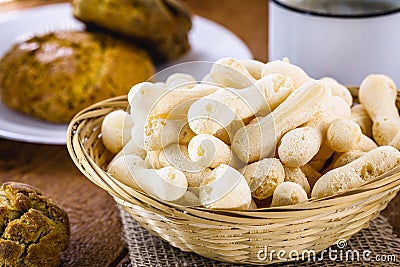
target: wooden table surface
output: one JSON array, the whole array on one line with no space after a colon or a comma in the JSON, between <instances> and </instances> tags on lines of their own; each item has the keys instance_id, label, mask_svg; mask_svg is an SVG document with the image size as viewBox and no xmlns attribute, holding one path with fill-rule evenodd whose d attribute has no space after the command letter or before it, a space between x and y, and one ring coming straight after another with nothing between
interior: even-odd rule
<instances>
[{"instance_id":1,"label":"wooden table surface","mask_svg":"<svg viewBox=\"0 0 400 267\"><path fill-rule=\"evenodd\" d=\"M0 181L18 181L28 183L41 189L44 194L52 198L67 211L71 222L72 233L69 248L62 255L61 266L128 266L127 248L121 238L121 223L116 205L112 198L105 192L97 187L89 181L80 173L72 162L65 146L31 144L0 139ZM200 1L192 0L184 0L194 13L216 21L229 29L239 36L249 47L255 58L265 62L267 58L267 0L204 0ZM390 220L399 235L400 233L400 198L398 195L395 200L390 203L388 208L384 213ZM21 1L0 5L0 11L7 11L55 1Z\"/></svg>"}]
</instances>

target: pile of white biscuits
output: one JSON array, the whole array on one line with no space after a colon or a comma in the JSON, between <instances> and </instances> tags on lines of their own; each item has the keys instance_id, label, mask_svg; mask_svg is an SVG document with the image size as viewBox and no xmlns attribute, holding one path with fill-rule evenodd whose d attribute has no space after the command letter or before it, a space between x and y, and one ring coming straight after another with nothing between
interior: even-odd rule
<instances>
[{"instance_id":1,"label":"pile of white biscuits","mask_svg":"<svg viewBox=\"0 0 400 267\"><path fill-rule=\"evenodd\" d=\"M290 63L287 59L265 63L254 60L237 60L224 57L213 64L209 73L202 81L196 81L191 75L179 73L170 76L165 83L144 82L133 86L128 96L130 107L127 112L120 110L109 113L104 119L102 125L102 139L105 147L116 155L106 170L114 178L128 186L145 192L158 198L183 205L200 206L216 209L229 209L246 210L271 206L281 206L307 202L309 198L322 198L341 193L366 183L400 164L400 119L396 103L397 92L395 84L389 77L382 75L370 75L364 79L359 90L359 104L353 104L353 99L348 89L331 78L312 79L300 68Z\"/></svg>"}]
</instances>

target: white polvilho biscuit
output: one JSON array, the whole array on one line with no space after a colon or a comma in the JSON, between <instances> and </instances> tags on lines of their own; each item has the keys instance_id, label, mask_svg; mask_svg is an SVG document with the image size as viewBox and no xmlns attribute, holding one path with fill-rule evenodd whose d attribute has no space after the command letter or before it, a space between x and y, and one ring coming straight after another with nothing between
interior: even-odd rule
<instances>
[{"instance_id":1,"label":"white polvilho biscuit","mask_svg":"<svg viewBox=\"0 0 400 267\"><path fill-rule=\"evenodd\" d=\"M400 163L400 152L395 148L388 146L380 146L368 152L359 158L343 166L332 170L328 172L319 179L314 186L311 195L314 198L320 198L329 196L344 192L361 185L371 180L388 171Z\"/></svg>"}]
</instances>

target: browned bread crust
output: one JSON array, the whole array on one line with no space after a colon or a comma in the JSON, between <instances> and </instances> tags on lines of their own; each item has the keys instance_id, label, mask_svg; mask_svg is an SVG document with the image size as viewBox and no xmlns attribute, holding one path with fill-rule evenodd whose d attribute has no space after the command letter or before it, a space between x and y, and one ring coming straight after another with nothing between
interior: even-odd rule
<instances>
[{"instance_id":1,"label":"browned bread crust","mask_svg":"<svg viewBox=\"0 0 400 267\"><path fill-rule=\"evenodd\" d=\"M94 103L108 98L126 94L133 85L146 80L154 74L154 66L145 50L108 35L74 31L59 31L40 36L34 37L29 40L14 46L3 58L0 62L0 93L1 101L11 108L32 116L51 122L69 122L77 112Z\"/></svg>"},{"instance_id":2,"label":"browned bread crust","mask_svg":"<svg viewBox=\"0 0 400 267\"><path fill-rule=\"evenodd\" d=\"M187 7L177 0L129 0L125 1L117 0L73 0L73 13L76 18L82 21L91 27L96 26L125 36L133 40L138 41L154 52L157 58L163 60L167 60L176 58L188 51L190 47L188 39L188 33L191 28L191 15Z\"/></svg>"},{"instance_id":3,"label":"browned bread crust","mask_svg":"<svg viewBox=\"0 0 400 267\"><path fill-rule=\"evenodd\" d=\"M39 190L29 185L15 182L7 182L2 185L0 189L0 229L1 233L0 244L0 266L39 266L43 267L50 266L57 266L60 261L60 255L61 251L65 250L68 244L70 235L70 227L68 217L65 211L52 202L51 200L43 196Z\"/></svg>"}]
</instances>

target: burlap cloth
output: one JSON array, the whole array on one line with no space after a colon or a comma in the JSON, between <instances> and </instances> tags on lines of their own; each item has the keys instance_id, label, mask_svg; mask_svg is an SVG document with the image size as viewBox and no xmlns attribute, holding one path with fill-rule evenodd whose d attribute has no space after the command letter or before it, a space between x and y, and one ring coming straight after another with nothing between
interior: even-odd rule
<instances>
[{"instance_id":1,"label":"burlap cloth","mask_svg":"<svg viewBox=\"0 0 400 267\"><path fill-rule=\"evenodd\" d=\"M124 237L129 249L129 254L132 266L146 266L162 267L166 266L183 267L209 266L222 267L239 267L244 265L237 265L215 261L200 256L194 253L183 252L161 239L150 234L147 230L143 228L133 219L129 213L120 208L120 214L122 218ZM363 262L362 260L357 262L346 261L333 261L328 258L322 261L312 262L296 262L292 263L269 265L272 266L308 266L312 267L329 266L400 266L400 239L393 232L393 228L388 222L386 218L381 215L370 223L369 228L363 229L349 240L345 249L361 251L370 249L372 257L378 255L385 257L389 255L394 255L395 261L387 262Z\"/></svg>"}]
</instances>

